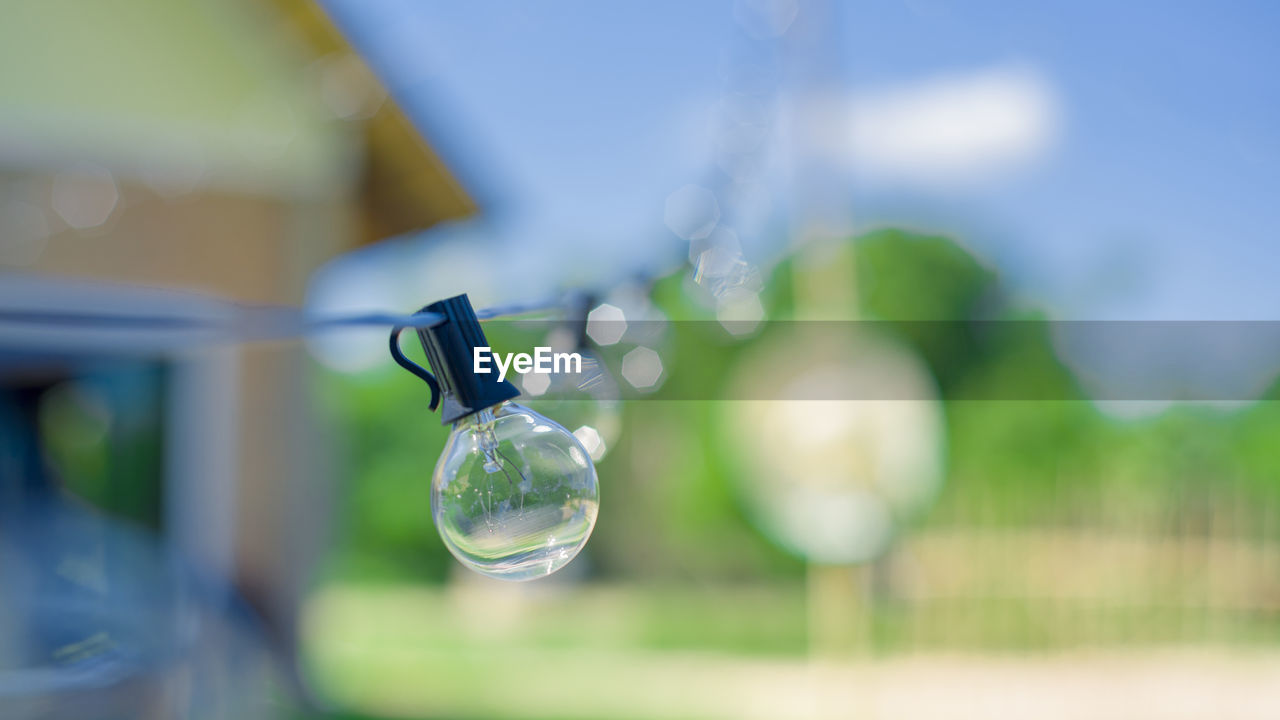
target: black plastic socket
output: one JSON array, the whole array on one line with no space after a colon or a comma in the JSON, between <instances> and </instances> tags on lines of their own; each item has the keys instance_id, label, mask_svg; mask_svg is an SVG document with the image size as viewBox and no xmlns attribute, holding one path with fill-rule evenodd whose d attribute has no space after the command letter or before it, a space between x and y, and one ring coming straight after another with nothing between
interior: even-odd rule
<instances>
[{"instance_id":1,"label":"black plastic socket","mask_svg":"<svg viewBox=\"0 0 1280 720\"><path fill-rule=\"evenodd\" d=\"M488 342L466 293L427 305L419 313L435 313L443 319L438 323L416 331L434 375L411 363L398 350L398 327L391 337L392 353L398 363L428 382L433 391L432 410L436 407L437 394L442 396L442 423L447 425L465 417L519 396L520 392L511 382L499 380L496 373L474 373L474 352L477 347L488 347Z\"/></svg>"}]
</instances>

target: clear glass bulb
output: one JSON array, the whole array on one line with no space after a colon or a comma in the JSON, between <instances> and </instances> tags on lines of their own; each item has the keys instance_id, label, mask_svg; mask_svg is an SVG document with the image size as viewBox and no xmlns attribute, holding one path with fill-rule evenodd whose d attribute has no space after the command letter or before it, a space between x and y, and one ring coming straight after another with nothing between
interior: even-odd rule
<instances>
[{"instance_id":1,"label":"clear glass bulb","mask_svg":"<svg viewBox=\"0 0 1280 720\"><path fill-rule=\"evenodd\" d=\"M460 562L483 575L508 580L527 580L548 575L570 562L585 544L595 524L598 510L598 479L589 453L572 433L556 423L522 406L506 402L456 421L433 475L431 498L433 519L445 544Z\"/></svg>"}]
</instances>

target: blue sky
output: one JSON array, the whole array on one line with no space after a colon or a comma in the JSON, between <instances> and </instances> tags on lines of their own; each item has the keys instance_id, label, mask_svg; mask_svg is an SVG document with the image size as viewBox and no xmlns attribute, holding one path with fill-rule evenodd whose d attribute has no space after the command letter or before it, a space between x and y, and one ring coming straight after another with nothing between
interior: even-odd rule
<instances>
[{"instance_id":1,"label":"blue sky","mask_svg":"<svg viewBox=\"0 0 1280 720\"><path fill-rule=\"evenodd\" d=\"M330 10L474 193L493 211L487 230L512 247L567 266L569 280L597 275L603 284L630 266L671 264L684 252L663 223L664 200L687 183L714 185L713 126L731 84L725 73L758 63L779 80L770 98L784 105L820 96L854 108L866 131L838 161L781 159L775 142L760 180L779 212L772 225L796 221L798 188L824 188L859 227L899 223L949 232L1000 268L1029 303L1048 306L1061 318L1272 318L1280 306L1280 284L1273 281L1280 216L1275 190L1280 186L1280 44L1274 41L1280 5L1264 2L1100 2L1020 3L928 0L836 3L829 19L812 23L821 7L805 1L780 40L754 40L739 20L751 12L728 1L431 3L414 0L327 0ZM891 119L936 107L942 124L914 130L954 138L957 167L933 168ZM995 122L1023 139L1010 145L982 128ZM969 137L946 118L960 101ZM896 138L908 155L880 152ZM1009 160L994 170L980 166L997 155ZM839 112L828 118L845 141Z\"/></svg>"}]
</instances>

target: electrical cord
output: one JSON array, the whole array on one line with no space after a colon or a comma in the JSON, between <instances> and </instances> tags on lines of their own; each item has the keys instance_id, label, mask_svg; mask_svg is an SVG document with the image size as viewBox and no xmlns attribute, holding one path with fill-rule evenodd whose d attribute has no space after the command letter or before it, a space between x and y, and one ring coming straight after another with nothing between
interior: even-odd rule
<instances>
[{"instance_id":1,"label":"electrical cord","mask_svg":"<svg viewBox=\"0 0 1280 720\"><path fill-rule=\"evenodd\" d=\"M225 316L210 315L50 310L0 308L0 332L6 326L42 329L78 328L92 330L212 333L213 339L236 340L245 342L288 339L336 329L368 327L392 327L422 329L432 327L443 321L443 317L437 313L423 312L408 315L384 312L323 316L312 315L300 308L285 306L232 304L227 304ZM498 306L477 311L477 317L483 321L560 309L563 304L558 298L539 302Z\"/></svg>"}]
</instances>

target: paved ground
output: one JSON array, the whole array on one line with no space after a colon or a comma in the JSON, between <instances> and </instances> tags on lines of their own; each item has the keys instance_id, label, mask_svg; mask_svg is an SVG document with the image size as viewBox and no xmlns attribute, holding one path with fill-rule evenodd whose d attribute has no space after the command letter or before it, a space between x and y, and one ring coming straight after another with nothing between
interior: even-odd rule
<instances>
[{"instance_id":1,"label":"paved ground","mask_svg":"<svg viewBox=\"0 0 1280 720\"><path fill-rule=\"evenodd\" d=\"M626 635L638 625L626 610L635 593L596 591L586 596L450 593L416 590L400 592L352 590L326 594L311 610L308 625L308 654L320 688L339 706L395 717L632 719L685 718L769 720L835 718L890 720L1094 720L1280 720L1280 647L1260 642L1246 650L1206 647L957 655L926 652L822 661L793 654L642 646ZM761 605L758 613L731 617L736 628L782 621L784 605ZM695 615L711 623L712 612L691 606L669 607L669 619Z\"/></svg>"},{"instance_id":2,"label":"paved ground","mask_svg":"<svg viewBox=\"0 0 1280 720\"><path fill-rule=\"evenodd\" d=\"M1087 718L1125 720L1274 720L1280 717L1280 654L1247 657L1197 652L1074 655L1036 658L924 657L845 663L758 660L685 653L613 653L545 650L472 656L400 649L368 656L356 650L329 656L328 661L361 666L364 671L330 686L343 704L400 716L481 716L543 718L860 718L966 720ZM459 672L468 674L470 682L457 682Z\"/></svg>"}]
</instances>

